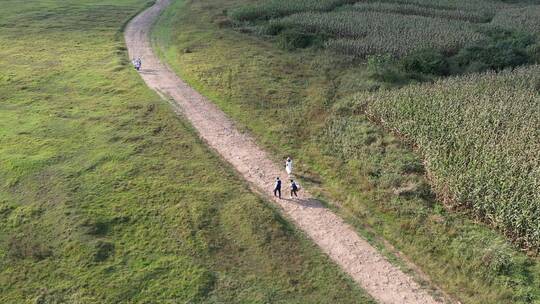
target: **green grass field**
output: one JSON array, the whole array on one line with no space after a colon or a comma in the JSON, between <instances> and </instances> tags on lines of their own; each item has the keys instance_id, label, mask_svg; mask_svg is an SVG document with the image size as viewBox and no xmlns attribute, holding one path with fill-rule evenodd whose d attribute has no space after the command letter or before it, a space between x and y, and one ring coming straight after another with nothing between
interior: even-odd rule
<instances>
[{"instance_id":1,"label":"green grass field","mask_svg":"<svg viewBox=\"0 0 540 304\"><path fill-rule=\"evenodd\" d=\"M288 155L293 155L304 183L326 200L339 202L340 206L333 207L363 234L371 238L375 245L382 246L377 237L385 238L429 275L434 282L464 303L537 303L540 299L540 266L537 258L528 257L500 233L475 220L467 209L449 210L439 202L428 181L421 157L399 139L370 122L361 109L355 110L353 116L349 115L350 108L339 106L347 103L357 92L395 86L372 77L373 66L315 48L289 50L279 47L279 41L261 38L230 27L228 17L234 9L255 1L233 0L187 2L178 0L162 17L154 32L155 43L165 60L188 82L211 99L243 127L252 132L265 147L275 155L276 162Z\"/></svg>"},{"instance_id":2,"label":"green grass field","mask_svg":"<svg viewBox=\"0 0 540 304\"><path fill-rule=\"evenodd\" d=\"M130 68L121 32L123 23L148 4L146 0L50 0L20 1L2 1L0 13L0 249L0 303L371 303L370 299L305 238L292 227L267 203L249 192L246 184L199 140L188 124L174 114L167 103L148 90L136 72Z\"/></svg>"}]
</instances>

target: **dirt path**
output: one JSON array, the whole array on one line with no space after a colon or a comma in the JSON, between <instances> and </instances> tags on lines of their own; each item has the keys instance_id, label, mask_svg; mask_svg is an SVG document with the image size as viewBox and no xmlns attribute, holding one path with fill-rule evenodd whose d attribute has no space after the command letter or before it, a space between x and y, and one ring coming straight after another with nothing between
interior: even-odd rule
<instances>
[{"instance_id":1,"label":"dirt path","mask_svg":"<svg viewBox=\"0 0 540 304\"><path fill-rule=\"evenodd\" d=\"M212 103L191 88L166 66L160 62L152 50L149 35L151 27L163 9L167 7L171 0L158 0L155 5L137 16L131 21L126 29L125 36L129 52L131 58L140 56L143 60L141 75L148 86L156 91L164 98L169 96L174 99L173 106L187 118L206 142L239 171L242 176L260 191L270 194L275 176L281 176L283 181L287 179L282 167L273 163L264 151L258 147L251 136L239 132L230 119ZM323 206L308 193L301 191L301 198L293 200L274 200L284 214L294 222L298 228L305 232L322 250L376 300L382 303L439 303L407 275L391 264L339 217ZM284 195L288 189L288 184L284 182Z\"/></svg>"}]
</instances>

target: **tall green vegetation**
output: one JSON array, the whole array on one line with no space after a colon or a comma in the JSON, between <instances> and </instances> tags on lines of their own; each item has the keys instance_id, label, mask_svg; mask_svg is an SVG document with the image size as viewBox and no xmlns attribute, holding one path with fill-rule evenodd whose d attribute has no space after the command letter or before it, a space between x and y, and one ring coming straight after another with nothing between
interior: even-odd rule
<instances>
[{"instance_id":1,"label":"tall green vegetation","mask_svg":"<svg viewBox=\"0 0 540 304\"><path fill-rule=\"evenodd\" d=\"M505 28L508 28L524 32L540 34L540 5L532 5L523 7L504 10L499 12L492 20L491 24Z\"/></svg>"},{"instance_id":2,"label":"tall green vegetation","mask_svg":"<svg viewBox=\"0 0 540 304\"><path fill-rule=\"evenodd\" d=\"M317 48L323 47L337 53L363 60L370 56L391 56L393 66L383 78L406 80L430 80L429 75L446 75L506 68L538 62L538 51L540 44L536 35L539 31L540 22L538 16L539 6L523 1L516 1L509 3L495 0L483 1L454 1L444 0L436 1L414 0L346 1L305 1L295 2L275 0L270 2L239 6L229 11L229 16L236 28L268 37L277 36L278 45L288 50L313 46ZM452 68L427 74L418 69L412 73L406 69L400 69L400 59L406 56L412 56L418 62L427 51L440 53ZM516 36L529 35L529 40L525 43ZM489 58L498 63L489 63ZM259 12L254 15L247 12Z\"/></svg>"},{"instance_id":3,"label":"tall green vegetation","mask_svg":"<svg viewBox=\"0 0 540 304\"><path fill-rule=\"evenodd\" d=\"M81 0L19 1L3 1L0 13L0 215L0 303L304 303L360 303L371 302L334 265L269 206L249 192L234 172L209 151L185 122L177 118L166 103L148 90L138 75L130 68L121 33L122 24L146 4L146 0Z\"/></svg>"},{"instance_id":4,"label":"tall green vegetation","mask_svg":"<svg viewBox=\"0 0 540 304\"><path fill-rule=\"evenodd\" d=\"M345 11L326 13L304 13L292 15L272 22L268 26L284 28L300 28L304 31L325 34L332 38L325 44L330 49L350 55L364 57L375 54L391 54L398 57L408 54L414 50L431 48L447 53L455 53L466 43L480 40L483 35L473 30L471 26L460 21L436 19L422 16L406 16L399 14L392 14L376 12Z\"/></svg>"},{"instance_id":5,"label":"tall green vegetation","mask_svg":"<svg viewBox=\"0 0 540 304\"><path fill-rule=\"evenodd\" d=\"M440 198L450 205L469 208L479 218L500 229L526 247L540 248L540 181L540 73L540 66L534 66L497 74L491 73L444 80L428 85L408 86L398 90L382 91L378 93L362 93L354 97L352 104L340 105L341 111L366 112L373 118L382 121L386 127L398 133L417 147L424 157L426 167L431 174L431 181ZM355 137L354 132L343 136Z\"/></svg>"},{"instance_id":6,"label":"tall green vegetation","mask_svg":"<svg viewBox=\"0 0 540 304\"><path fill-rule=\"evenodd\" d=\"M272 0L270 1L266 1L259 4L242 6L231 11L230 15L234 20L241 21L251 21L266 20L285 16L306 11L329 11L342 5L356 2L356 0L327 0L323 1L317 0L304 0L294 1Z\"/></svg>"},{"instance_id":7,"label":"tall green vegetation","mask_svg":"<svg viewBox=\"0 0 540 304\"><path fill-rule=\"evenodd\" d=\"M442 9L436 6L422 5L420 3L408 2L357 2L351 7L345 7L342 9L358 11L368 11L399 14L403 15L420 16L447 19L452 19L478 23L489 22L491 18L486 12L481 10L469 9L466 7L461 5L450 9ZM429 3L433 4L436 2L431 2Z\"/></svg>"}]
</instances>

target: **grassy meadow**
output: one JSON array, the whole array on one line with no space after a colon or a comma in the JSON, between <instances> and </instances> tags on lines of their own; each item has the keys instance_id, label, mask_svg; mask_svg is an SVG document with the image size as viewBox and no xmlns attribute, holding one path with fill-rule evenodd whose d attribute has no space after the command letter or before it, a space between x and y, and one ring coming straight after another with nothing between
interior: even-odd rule
<instances>
[{"instance_id":1,"label":"grassy meadow","mask_svg":"<svg viewBox=\"0 0 540 304\"><path fill-rule=\"evenodd\" d=\"M250 192L240 178L202 143L188 124L173 113L168 104L148 89L129 64L121 30L125 21L149 4L146 0L8 0L2 2L0 13L0 216L0 303L371 303L370 299L313 245L290 225L268 204Z\"/></svg>"},{"instance_id":2,"label":"grassy meadow","mask_svg":"<svg viewBox=\"0 0 540 304\"><path fill-rule=\"evenodd\" d=\"M540 265L537 258L528 256L519 248L520 242L513 243L499 230L484 224L470 208L450 208L442 203L439 189L452 190L442 177L440 187L433 188L431 166L424 166L425 154L412 152L417 143L414 138L404 142L399 131L408 109L414 108L400 101L400 107L390 111L384 102L386 94L399 99L400 92L392 89L407 83L422 82L426 84L400 90L422 92L417 100L429 99L431 82L439 78L425 62L439 62L440 54L422 50L410 57L396 58L382 54L363 60L354 57L341 55L327 48L315 31L307 32L307 44L292 44L298 36L282 28L278 35L271 35L272 29L268 25L305 11L304 6L312 6L307 14L326 13L354 1L325 1L325 7L318 1L299 1L270 10L265 8L284 1L206 0L194 2L177 0L164 14L154 30L154 41L162 56L183 78L213 101L238 122L239 126L248 130L280 161L289 154L296 159L299 176L312 192L318 193L321 199L340 203L331 206L377 246L386 247L380 238L385 239L427 273L434 282L463 303L536 303L540 301ZM468 42L455 54L442 57L450 70L443 75L470 73L491 68L501 68L535 61L536 36L508 28L500 31L485 31L480 51L474 41ZM492 1L469 1L461 10L468 13L461 19L461 11L444 5L456 5L456 1L437 1L433 6L422 0L408 1L392 1L399 6L414 6L415 14L439 15L446 8L450 21L478 18L473 26L500 23L499 11L493 11L484 4ZM408 122L424 142L432 139L421 123L429 120L434 126L439 122L428 116ZM514 14L525 3L500 3L506 14ZM520 54L525 61L506 60L514 57L496 55L508 45L514 46L508 54ZM401 120L386 121L382 127L372 122L379 111L386 118L398 116ZM399 65L399 69L411 68L414 73L394 77L391 73L396 71L394 65ZM240 25L234 20L245 7L249 14L263 17L239 18ZM477 93L487 87L470 85L470 93ZM362 11L364 5L355 4L345 9ZM378 12L388 10L388 5L373 5ZM450 161L442 152L438 161L444 164ZM524 95L523 104L536 105ZM471 116L467 124L473 124L480 117ZM502 99L500 108L489 113L500 113L504 108ZM534 27L534 19L528 18L527 26ZM372 100L368 109L362 102L367 99ZM485 54L484 58L472 57L477 53ZM501 61L490 61L485 58L497 58ZM489 104L488 93L483 104ZM422 109L428 115L427 103ZM462 83L459 78L449 83Z\"/></svg>"}]
</instances>

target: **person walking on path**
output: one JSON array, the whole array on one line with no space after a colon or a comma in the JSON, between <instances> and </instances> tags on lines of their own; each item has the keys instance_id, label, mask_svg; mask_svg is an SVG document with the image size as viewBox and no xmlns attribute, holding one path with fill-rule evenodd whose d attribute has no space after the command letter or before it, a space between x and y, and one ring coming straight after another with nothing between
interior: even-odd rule
<instances>
[{"instance_id":1,"label":"person walking on path","mask_svg":"<svg viewBox=\"0 0 540 304\"><path fill-rule=\"evenodd\" d=\"M276 178L275 186L273 192L275 197L277 196L280 200L281 198L281 187L282 183L279 177Z\"/></svg>"},{"instance_id":2,"label":"person walking on path","mask_svg":"<svg viewBox=\"0 0 540 304\"><path fill-rule=\"evenodd\" d=\"M292 200L294 194L295 197L298 197L297 192L299 189L299 187L297 183L292 179L289 181L291 182L290 187L290 197Z\"/></svg>"},{"instance_id":3,"label":"person walking on path","mask_svg":"<svg viewBox=\"0 0 540 304\"><path fill-rule=\"evenodd\" d=\"M293 168L293 163L291 158L289 157L288 156L285 164L285 169L288 175L291 176Z\"/></svg>"},{"instance_id":4,"label":"person walking on path","mask_svg":"<svg viewBox=\"0 0 540 304\"><path fill-rule=\"evenodd\" d=\"M139 71L142 65L142 62L140 57L137 57L139 58L133 60L133 64L136 70Z\"/></svg>"}]
</instances>

